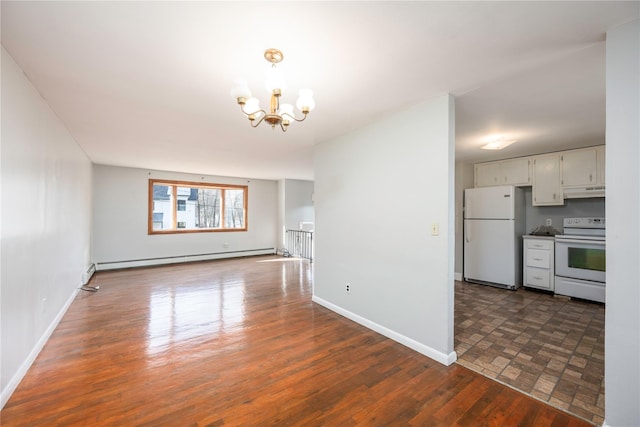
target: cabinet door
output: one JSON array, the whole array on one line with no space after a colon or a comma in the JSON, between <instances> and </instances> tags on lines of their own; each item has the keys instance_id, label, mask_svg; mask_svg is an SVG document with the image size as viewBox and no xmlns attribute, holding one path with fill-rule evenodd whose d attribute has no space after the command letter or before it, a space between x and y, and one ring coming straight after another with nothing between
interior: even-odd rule
<instances>
[{"instance_id":1,"label":"cabinet door","mask_svg":"<svg viewBox=\"0 0 640 427\"><path fill-rule=\"evenodd\" d=\"M526 245L525 243L525 249L534 249L552 251L554 248L554 241L552 240L536 238L525 238Z\"/></svg>"},{"instance_id":2,"label":"cabinet door","mask_svg":"<svg viewBox=\"0 0 640 427\"><path fill-rule=\"evenodd\" d=\"M475 178L475 187L479 187L501 185L499 181L500 171L500 162L490 162L488 163L484 163L476 164L474 168Z\"/></svg>"},{"instance_id":3,"label":"cabinet door","mask_svg":"<svg viewBox=\"0 0 640 427\"><path fill-rule=\"evenodd\" d=\"M605 185L605 157L606 159L605 152L605 146L598 146L597 149L597 185Z\"/></svg>"},{"instance_id":4,"label":"cabinet door","mask_svg":"<svg viewBox=\"0 0 640 427\"><path fill-rule=\"evenodd\" d=\"M554 153L552 154L536 156L533 158L532 173L532 203L534 206L555 205L563 205L564 203L561 182L560 154Z\"/></svg>"},{"instance_id":5,"label":"cabinet door","mask_svg":"<svg viewBox=\"0 0 640 427\"><path fill-rule=\"evenodd\" d=\"M501 161L501 167L503 182L506 185L530 185L530 158L518 158L514 159Z\"/></svg>"},{"instance_id":6,"label":"cabinet door","mask_svg":"<svg viewBox=\"0 0 640 427\"><path fill-rule=\"evenodd\" d=\"M524 286L533 287L548 290L553 290L553 282L552 284L550 273L548 269L543 269L531 267L525 267L525 281Z\"/></svg>"},{"instance_id":7,"label":"cabinet door","mask_svg":"<svg viewBox=\"0 0 640 427\"><path fill-rule=\"evenodd\" d=\"M597 182L597 148L589 148L563 152L561 157L562 163L562 183L564 187L571 187L589 185L595 185Z\"/></svg>"},{"instance_id":8,"label":"cabinet door","mask_svg":"<svg viewBox=\"0 0 640 427\"><path fill-rule=\"evenodd\" d=\"M530 267L534 267L546 269L550 269L550 251L546 250L531 249L527 249L526 266Z\"/></svg>"}]
</instances>

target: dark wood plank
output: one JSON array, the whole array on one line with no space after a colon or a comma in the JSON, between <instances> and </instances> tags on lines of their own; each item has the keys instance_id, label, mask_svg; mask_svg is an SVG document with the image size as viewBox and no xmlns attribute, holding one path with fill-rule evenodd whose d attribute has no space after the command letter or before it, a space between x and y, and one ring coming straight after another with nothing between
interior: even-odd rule
<instances>
[{"instance_id":1,"label":"dark wood plank","mask_svg":"<svg viewBox=\"0 0 640 427\"><path fill-rule=\"evenodd\" d=\"M307 425L328 426L379 425L449 426L454 425L561 425L584 426L591 425L457 365L444 366L311 302L311 267L307 261L269 256L97 273L92 281L101 286L98 293L80 293L0 415L3 426L62 425L211 425Z\"/></svg>"}]
</instances>

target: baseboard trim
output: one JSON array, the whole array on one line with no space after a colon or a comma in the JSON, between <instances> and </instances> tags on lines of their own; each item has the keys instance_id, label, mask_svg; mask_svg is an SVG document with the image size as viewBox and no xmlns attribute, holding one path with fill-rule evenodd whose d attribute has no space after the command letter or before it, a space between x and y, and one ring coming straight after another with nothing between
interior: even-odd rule
<instances>
[{"instance_id":1,"label":"baseboard trim","mask_svg":"<svg viewBox=\"0 0 640 427\"><path fill-rule=\"evenodd\" d=\"M0 394L0 409L4 407L20 383L43 348L81 289L76 288L71 295L52 322L38 341L28 356Z\"/></svg>"},{"instance_id":2,"label":"baseboard trim","mask_svg":"<svg viewBox=\"0 0 640 427\"><path fill-rule=\"evenodd\" d=\"M455 272L454 275L454 280L459 281L463 281L462 274L463 273L459 273Z\"/></svg>"},{"instance_id":3,"label":"baseboard trim","mask_svg":"<svg viewBox=\"0 0 640 427\"><path fill-rule=\"evenodd\" d=\"M448 354L443 353L399 333L356 314L314 295L312 301L353 321L393 340L422 354L446 366L453 364L457 359L457 355L454 351Z\"/></svg>"},{"instance_id":4,"label":"baseboard trim","mask_svg":"<svg viewBox=\"0 0 640 427\"><path fill-rule=\"evenodd\" d=\"M276 253L276 248L265 248L263 249L243 250L191 255L150 258L132 260L110 261L100 261L95 263L97 271L116 269L152 266L180 263L202 261L260 255L271 255Z\"/></svg>"}]
</instances>

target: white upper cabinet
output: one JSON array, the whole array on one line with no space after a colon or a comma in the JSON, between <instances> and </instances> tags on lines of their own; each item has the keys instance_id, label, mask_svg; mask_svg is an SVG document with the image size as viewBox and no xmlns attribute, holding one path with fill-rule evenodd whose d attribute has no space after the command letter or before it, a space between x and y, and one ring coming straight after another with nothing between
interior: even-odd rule
<instances>
[{"instance_id":1,"label":"white upper cabinet","mask_svg":"<svg viewBox=\"0 0 640 427\"><path fill-rule=\"evenodd\" d=\"M568 151L561 153L562 171L562 187L578 187L582 186L595 185L599 182L598 175L598 149L595 147Z\"/></svg>"},{"instance_id":2,"label":"white upper cabinet","mask_svg":"<svg viewBox=\"0 0 640 427\"><path fill-rule=\"evenodd\" d=\"M497 186L499 185L532 186L532 205L541 206L564 205L564 198L593 197L603 197L605 182L605 145L592 147L491 162L478 163L474 165L475 179L475 187Z\"/></svg>"},{"instance_id":3,"label":"white upper cabinet","mask_svg":"<svg viewBox=\"0 0 640 427\"><path fill-rule=\"evenodd\" d=\"M504 185L516 185L514 186L523 185L521 186L531 185L530 168L530 158L518 158L500 161Z\"/></svg>"},{"instance_id":4,"label":"white upper cabinet","mask_svg":"<svg viewBox=\"0 0 640 427\"><path fill-rule=\"evenodd\" d=\"M605 184L605 176L606 178L605 169L605 145L596 147L597 151L597 184L604 186Z\"/></svg>"},{"instance_id":5,"label":"white upper cabinet","mask_svg":"<svg viewBox=\"0 0 640 427\"><path fill-rule=\"evenodd\" d=\"M480 187L502 185L509 185L522 186L531 185L530 178L530 162L529 158L518 158L507 160L474 164L475 182L475 187Z\"/></svg>"},{"instance_id":6,"label":"white upper cabinet","mask_svg":"<svg viewBox=\"0 0 640 427\"><path fill-rule=\"evenodd\" d=\"M479 163L474 166L475 187L480 187L501 185L499 180L500 172L500 162L489 162L487 163Z\"/></svg>"},{"instance_id":7,"label":"white upper cabinet","mask_svg":"<svg viewBox=\"0 0 640 427\"><path fill-rule=\"evenodd\" d=\"M535 206L540 206L563 205L564 203L561 180L561 153L550 153L552 154L539 155L533 157L532 174L532 204Z\"/></svg>"}]
</instances>

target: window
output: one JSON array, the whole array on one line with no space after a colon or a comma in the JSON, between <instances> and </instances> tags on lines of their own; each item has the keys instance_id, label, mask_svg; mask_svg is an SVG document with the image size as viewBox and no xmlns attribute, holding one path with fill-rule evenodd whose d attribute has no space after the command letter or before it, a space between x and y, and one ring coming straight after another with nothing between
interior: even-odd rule
<instances>
[{"instance_id":1,"label":"window","mask_svg":"<svg viewBox=\"0 0 640 427\"><path fill-rule=\"evenodd\" d=\"M247 209L248 187L244 186L161 180L149 180L149 209L148 230L149 234L159 234L193 232L230 231L247 231Z\"/></svg>"}]
</instances>

